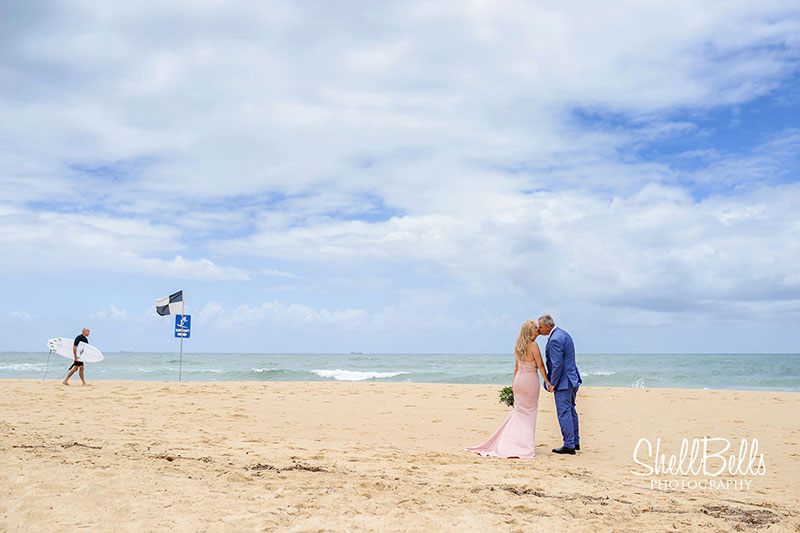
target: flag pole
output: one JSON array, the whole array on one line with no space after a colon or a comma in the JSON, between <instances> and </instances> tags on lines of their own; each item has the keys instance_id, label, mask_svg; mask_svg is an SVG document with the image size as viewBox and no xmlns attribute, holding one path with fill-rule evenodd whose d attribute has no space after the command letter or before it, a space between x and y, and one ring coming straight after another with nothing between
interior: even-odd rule
<instances>
[{"instance_id":1,"label":"flag pole","mask_svg":"<svg viewBox=\"0 0 800 533\"><path fill-rule=\"evenodd\" d=\"M182 298L182 309L180 325L180 351L179 374L179 382L182 381L182 351L184 335L184 329L183 327L185 319L185 291L183 291Z\"/></svg>"}]
</instances>

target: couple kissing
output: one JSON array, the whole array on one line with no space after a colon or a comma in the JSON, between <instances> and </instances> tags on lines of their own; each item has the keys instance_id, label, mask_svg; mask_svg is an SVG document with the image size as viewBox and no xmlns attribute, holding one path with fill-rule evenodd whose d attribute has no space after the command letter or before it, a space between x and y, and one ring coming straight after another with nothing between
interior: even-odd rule
<instances>
[{"instance_id":1,"label":"couple kissing","mask_svg":"<svg viewBox=\"0 0 800 533\"><path fill-rule=\"evenodd\" d=\"M575 406L577 391L582 382L576 363L574 344L570 335L564 330L556 326L552 316L545 314L536 321L531 320L523 323L516 344L514 352L516 362L512 384L514 403L512 411L497 431L482 445L465 449L485 456L508 458L533 458L535 454L535 434L539 395L539 374L543 379L542 385L545 390L554 394L557 415L563 439L563 446L553 449L553 453L574 455L580 446L578 415ZM539 347L535 340L539 335L548 336L545 352L546 362L543 362Z\"/></svg>"}]
</instances>

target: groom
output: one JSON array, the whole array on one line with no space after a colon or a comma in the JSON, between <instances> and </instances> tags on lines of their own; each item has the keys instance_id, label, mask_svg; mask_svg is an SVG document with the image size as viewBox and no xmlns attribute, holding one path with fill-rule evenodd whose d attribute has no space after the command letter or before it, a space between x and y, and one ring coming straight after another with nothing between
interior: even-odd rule
<instances>
[{"instance_id":1,"label":"groom","mask_svg":"<svg viewBox=\"0 0 800 533\"><path fill-rule=\"evenodd\" d=\"M555 454L575 454L576 450L580 450L580 443L578 417L575 407L576 395L579 387L582 382L576 365L574 345L571 337L566 331L556 327L553 318L546 313L538 319L538 329L540 334L549 336L545 351L548 376L551 386L549 391L554 393L557 414L563 438L564 445L560 448L552 449Z\"/></svg>"}]
</instances>

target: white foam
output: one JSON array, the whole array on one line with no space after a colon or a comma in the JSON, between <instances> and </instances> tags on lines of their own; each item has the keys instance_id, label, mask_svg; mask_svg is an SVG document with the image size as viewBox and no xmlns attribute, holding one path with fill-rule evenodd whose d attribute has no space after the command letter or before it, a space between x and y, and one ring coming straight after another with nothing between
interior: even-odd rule
<instances>
[{"instance_id":1,"label":"white foam","mask_svg":"<svg viewBox=\"0 0 800 533\"><path fill-rule=\"evenodd\" d=\"M43 363L11 363L9 364L0 364L0 370L35 370L44 369L46 365Z\"/></svg>"},{"instance_id":2,"label":"white foam","mask_svg":"<svg viewBox=\"0 0 800 533\"><path fill-rule=\"evenodd\" d=\"M266 372L277 370L277 369L273 367L268 367L270 368L251 368L250 370L253 372L261 373Z\"/></svg>"},{"instance_id":3,"label":"white foam","mask_svg":"<svg viewBox=\"0 0 800 533\"><path fill-rule=\"evenodd\" d=\"M586 371L585 375L598 375L605 376L612 375L616 374L616 372L603 370L599 370L601 371L587 372Z\"/></svg>"},{"instance_id":4,"label":"white foam","mask_svg":"<svg viewBox=\"0 0 800 533\"><path fill-rule=\"evenodd\" d=\"M642 378L639 378L638 380L631 384L632 389L633 388L645 388L644 382Z\"/></svg>"},{"instance_id":5,"label":"white foam","mask_svg":"<svg viewBox=\"0 0 800 533\"><path fill-rule=\"evenodd\" d=\"M312 372L324 378L332 378L338 381L361 381L365 380L387 378L405 374L407 372L364 372L338 369L332 370L322 369L324 370L313 370Z\"/></svg>"}]
</instances>

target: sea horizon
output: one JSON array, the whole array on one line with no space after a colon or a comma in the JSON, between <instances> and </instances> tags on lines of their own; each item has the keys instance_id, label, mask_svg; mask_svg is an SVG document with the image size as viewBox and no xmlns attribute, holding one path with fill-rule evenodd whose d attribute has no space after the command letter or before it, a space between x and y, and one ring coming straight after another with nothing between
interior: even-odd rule
<instances>
[{"instance_id":1,"label":"sea horizon","mask_svg":"<svg viewBox=\"0 0 800 533\"><path fill-rule=\"evenodd\" d=\"M87 363L86 380L173 381L179 378L185 381L290 381L391 382L476 384L510 384L513 371L513 355L496 353L371 353L367 352L327 353L184 352L182 360L178 352L148 352L121 351L106 353L102 363ZM586 353L576 355L584 386L605 386L610 387L762 390L800 392L800 354L783 353ZM65 375L71 361L54 353L2 351L0 355L0 379L54 379ZM656 365L653 358L662 358Z\"/></svg>"}]
</instances>

